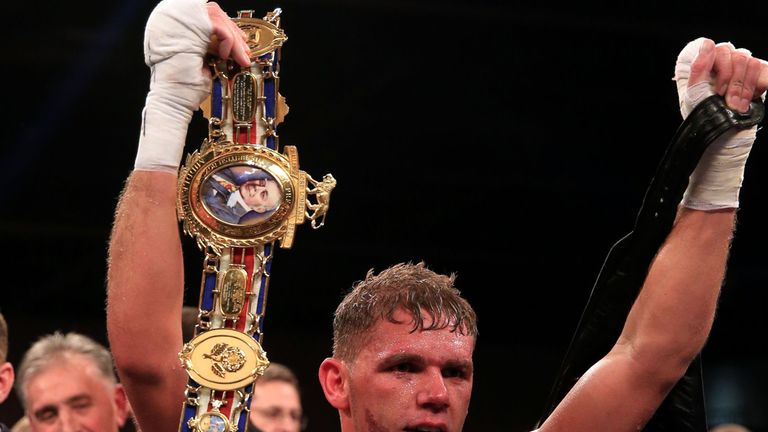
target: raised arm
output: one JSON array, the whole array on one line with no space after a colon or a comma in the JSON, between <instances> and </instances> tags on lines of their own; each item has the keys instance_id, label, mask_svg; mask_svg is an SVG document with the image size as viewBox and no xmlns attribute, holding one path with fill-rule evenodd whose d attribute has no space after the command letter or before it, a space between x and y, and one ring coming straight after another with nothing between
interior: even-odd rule
<instances>
[{"instance_id":1,"label":"raised arm","mask_svg":"<svg viewBox=\"0 0 768 432\"><path fill-rule=\"evenodd\" d=\"M109 250L107 321L109 339L120 379L124 385L142 432L177 430L187 377L177 358L182 345L181 314L183 298L183 264L176 209L176 176L192 114L209 92L210 80L203 68L203 57L212 50L224 58L232 57L240 64L249 64L248 50L240 31L218 5L200 0L163 0L149 16L145 33L145 60L153 73L144 111L138 150L134 170L127 180L116 210ZM212 35L216 36L216 44L211 44Z\"/></svg>"},{"instance_id":2,"label":"raised arm","mask_svg":"<svg viewBox=\"0 0 768 432\"><path fill-rule=\"evenodd\" d=\"M727 261L744 166L756 132L755 128L740 132L729 132L709 146L693 174L672 230L655 257L640 293L629 314L621 335L612 350L585 373L540 428L540 432L563 431L640 431L705 344L711 328ZM701 38L691 43L681 52L675 71L681 98L681 111L685 117L696 104L714 92L725 96L729 106L736 111L745 112L753 96L763 93L768 85L766 66L743 50L736 50L729 44L716 45L710 40Z\"/></svg>"}]
</instances>

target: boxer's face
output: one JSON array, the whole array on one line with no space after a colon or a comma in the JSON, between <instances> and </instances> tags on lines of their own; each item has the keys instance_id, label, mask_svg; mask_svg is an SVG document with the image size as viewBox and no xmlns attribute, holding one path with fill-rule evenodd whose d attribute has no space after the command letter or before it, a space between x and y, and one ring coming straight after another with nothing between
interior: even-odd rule
<instances>
[{"instance_id":1,"label":"boxer's face","mask_svg":"<svg viewBox=\"0 0 768 432\"><path fill-rule=\"evenodd\" d=\"M472 357L475 344L475 338L447 328L436 330L413 330L410 313L400 310L393 317L401 323L380 320L372 329L366 344L349 367L348 397L351 416L355 431L377 431L430 430L445 432L461 432L468 411L473 381L473 366Z\"/></svg>"}]
</instances>

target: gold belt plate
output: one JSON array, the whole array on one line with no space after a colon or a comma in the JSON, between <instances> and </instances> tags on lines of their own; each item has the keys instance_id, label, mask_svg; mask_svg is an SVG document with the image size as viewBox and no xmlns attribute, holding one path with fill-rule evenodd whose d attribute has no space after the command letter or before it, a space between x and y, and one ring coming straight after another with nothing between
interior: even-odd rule
<instances>
[{"instance_id":1,"label":"gold belt plate","mask_svg":"<svg viewBox=\"0 0 768 432\"><path fill-rule=\"evenodd\" d=\"M269 364L266 354L259 343L247 334L231 329L222 328L207 331L195 337L185 345L179 355L183 367L191 378L198 383L214 390L224 391L233 390L244 387L250 384L263 374Z\"/></svg>"}]
</instances>

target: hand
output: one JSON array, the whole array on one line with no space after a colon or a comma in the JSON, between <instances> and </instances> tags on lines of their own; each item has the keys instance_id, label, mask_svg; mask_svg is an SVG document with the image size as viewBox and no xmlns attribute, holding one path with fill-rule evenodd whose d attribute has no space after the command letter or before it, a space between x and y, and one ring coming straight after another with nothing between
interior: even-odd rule
<instances>
[{"instance_id":1,"label":"hand","mask_svg":"<svg viewBox=\"0 0 768 432\"><path fill-rule=\"evenodd\" d=\"M696 105L709 96L716 94L723 95L728 106L737 112L748 112L750 101L759 96L763 97L768 85L768 64L754 57L745 49L737 49L730 43L715 44L711 39L699 38L687 44L679 54L675 68L675 79L677 83L681 114L686 118ZM756 137L757 126L741 130L729 130L708 146L691 176L683 198L683 206L704 211L739 207L739 191L743 180L746 161Z\"/></svg>"},{"instance_id":2,"label":"hand","mask_svg":"<svg viewBox=\"0 0 768 432\"><path fill-rule=\"evenodd\" d=\"M223 59L231 58L237 63L242 66L247 67L251 65L250 55L250 51L246 42L248 37L245 32L241 30L215 2L208 2L206 6L213 28L213 33L209 47L209 51L216 54Z\"/></svg>"},{"instance_id":3,"label":"hand","mask_svg":"<svg viewBox=\"0 0 768 432\"><path fill-rule=\"evenodd\" d=\"M700 38L691 42L681 51L676 68L676 77L679 89L687 93L685 102L681 96L681 104L685 103L686 107L682 107L685 116L700 100L713 94L724 96L728 107L740 112L746 112L752 99L764 93L768 88L768 64L752 56L750 51L736 48L730 43L715 44L711 39Z\"/></svg>"},{"instance_id":4,"label":"hand","mask_svg":"<svg viewBox=\"0 0 768 432\"><path fill-rule=\"evenodd\" d=\"M142 127L134 169L148 171L163 171L175 174L181 161L188 125L194 112L210 93L211 77L208 68L204 63L204 57L212 47L221 58L232 58L239 64L250 66L249 50L246 43L244 34L216 3L208 3L204 0L163 0L154 9L147 21L144 44L145 62L151 68L152 76L142 119Z\"/></svg>"}]
</instances>

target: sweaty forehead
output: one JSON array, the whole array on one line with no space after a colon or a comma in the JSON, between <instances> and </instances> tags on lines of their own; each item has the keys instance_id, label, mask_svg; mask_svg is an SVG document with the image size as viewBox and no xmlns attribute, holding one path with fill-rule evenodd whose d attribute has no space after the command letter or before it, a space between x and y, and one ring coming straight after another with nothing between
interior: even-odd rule
<instances>
[{"instance_id":1,"label":"sweaty forehead","mask_svg":"<svg viewBox=\"0 0 768 432\"><path fill-rule=\"evenodd\" d=\"M475 342L474 336L468 336L459 331L452 331L450 326L442 329L426 330L418 329L413 331L413 319L410 314L404 311L397 310L393 318L400 323L395 323L385 320L379 320L370 330L360 355L371 356L379 360L394 355L409 355L418 356L439 361L470 362L474 348ZM427 315L425 319L425 326L429 326L431 318Z\"/></svg>"}]
</instances>

